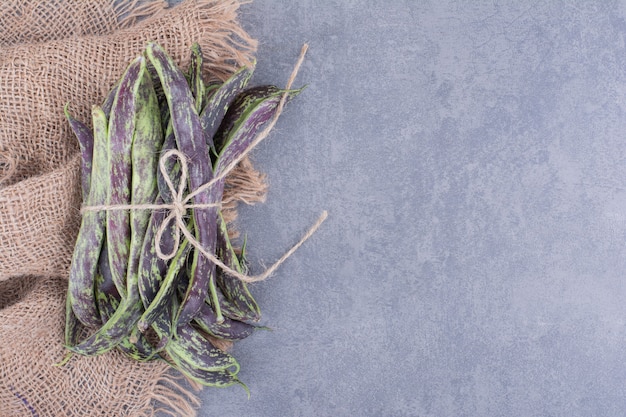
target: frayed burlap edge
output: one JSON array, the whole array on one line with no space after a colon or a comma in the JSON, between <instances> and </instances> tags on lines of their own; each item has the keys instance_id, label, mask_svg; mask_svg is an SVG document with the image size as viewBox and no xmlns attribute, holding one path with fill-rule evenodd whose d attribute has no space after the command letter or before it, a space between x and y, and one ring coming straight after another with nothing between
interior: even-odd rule
<instances>
[{"instance_id":1,"label":"frayed burlap edge","mask_svg":"<svg viewBox=\"0 0 626 417\"><path fill-rule=\"evenodd\" d=\"M136 0L132 1L124 2L114 4L114 10L117 17L118 23L121 29L125 29L135 25L137 22L161 12L169 7L167 1L161 0L143 2L140 0Z\"/></svg>"}]
</instances>

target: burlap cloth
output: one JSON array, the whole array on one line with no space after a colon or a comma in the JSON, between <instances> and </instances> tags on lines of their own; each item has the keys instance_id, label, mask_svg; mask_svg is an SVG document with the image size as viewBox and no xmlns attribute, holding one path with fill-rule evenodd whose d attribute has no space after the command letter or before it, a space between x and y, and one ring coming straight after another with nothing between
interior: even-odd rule
<instances>
[{"instance_id":1,"label":"burlap cloth","mask_svg":"<svg viewBox=\"0 0 626 417\"><path fill-rule=\"evenodd\" d=\"M238 0L189 0L171 8L161 1L79 0L3 0L0 4L0 416L149 416L161 411L178 416L193 416L198 405L196 395L180 386L180 377L161 362L137 363L114 351L97 357L75 357L64 367L52 366L64 356L63 331L68 268L80 220L80 194L77 143L64 119L62 108L67 101L77 118L88 123L91 105L102 101L108 90L121 75L128 62L143 50L147 40L158 41L185 69L188 64L190 47L194 41L199 42L206 57L207 76L225 79L236 67L250 62L256 45L237 24ZM250 203L264 197L263 177L246 161L229 178L228 192ZM230 220L237 214L231 205Z\"/></svg>"}]
</instances>

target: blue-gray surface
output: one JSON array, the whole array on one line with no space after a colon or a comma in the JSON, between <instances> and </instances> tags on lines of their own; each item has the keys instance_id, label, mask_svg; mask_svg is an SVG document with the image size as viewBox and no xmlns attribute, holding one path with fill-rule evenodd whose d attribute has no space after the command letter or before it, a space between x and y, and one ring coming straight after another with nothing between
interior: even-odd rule
<instances>
[{"instance_id":1,"label":"blue-gray surface","mask_svg":"<svg viewBox=\"0 0 626 417\"><path fill-rule=\"evenodd\" d=\"M258 261L273 262L312 224L323 209L330 211L326 224L270 279L251 288L265 313L263 323L275 328L274 332L259 332L235 346L234 353L242 365L241 378L251 388L250 400L241 388L203 391L202 416L626 416L626 36L626 4L612 1L434 1L258 0L242 7L240 21L260 43L255 83L285 83L303 41L311 47L296 84L308 84L307 90L287 108L272 136L253 153L257 167L267 173L271 187L267 203L242 210L240 228L247 231L253 273L263 270Z\"/></svg>"}]
</instances>

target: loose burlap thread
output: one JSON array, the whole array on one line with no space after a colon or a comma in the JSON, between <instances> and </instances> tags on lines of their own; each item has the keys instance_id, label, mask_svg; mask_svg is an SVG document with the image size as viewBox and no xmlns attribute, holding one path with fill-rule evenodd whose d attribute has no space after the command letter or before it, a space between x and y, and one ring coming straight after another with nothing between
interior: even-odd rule
<instances>
[{"instance_id":1,"label":"loose burlap thread","mask_svg":"<svg viewBox=\"0 0 626 417\"><path fill-rule=\"evenodd\" d=\"M53 366L64 356L63 331L68 269L80 221L80 180L78 147L64 119L62 108L67 101L76 117L87 122L91 105L102 101L108 90L121 75L129 61L143 50L148 39L160 43L182 67L188 66L190 44L198 40L205 54L207 76L224 79L239 66L251 62L256 43L237 24L238 0L188 0L170 9L163 1L98 0L87 2L76 0L10 0L0 5L0 341L0 416L151 416L160 412L178 416L194 416L199 403L194 393L183 387L180 376L161 362L137 363L114 351L95 357L75 357L64 367ZM226 180L224 212L228 222L235 220L237 202L253 203L263 200L266 188L263 176L245 158Z\"/></svg>"}]
</instances>

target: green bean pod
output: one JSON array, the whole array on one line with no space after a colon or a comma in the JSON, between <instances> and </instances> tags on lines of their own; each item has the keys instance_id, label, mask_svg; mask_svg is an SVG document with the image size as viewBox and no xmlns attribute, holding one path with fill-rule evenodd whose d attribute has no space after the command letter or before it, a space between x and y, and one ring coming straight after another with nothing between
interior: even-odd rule
<instances>
[{"instance_id":1,"label":"green bean pod","mask_svg":"<svg viewBox=\"0 0 626 417\"><path fill-rule=\"evenodd\" d=\"M106 213L102 211L85 211L82 217L81 225L73 254L69 277L68 294L73 311L77 318L87 327L97 327L101 325L100 317L97 311L94 290L94 281L101 249L105 234L105 227ZM88 206L106 204L108 191L108 171L107 122L104 112L98 107L94 105L92 112L94 135L94 154L91 173L89 195L86 202Z\"/></svg>"},{"instance_id":2,"label":"green bean pod","mask_svg":"<svg viewBox=\"0 0 626 417\"><path fill-rule=\"evenodd\" d=\"M198 43L194 43L191 48L191 55L189 73L189 86L195 100L194 104L197 112L199 113L204 106L205 94L205 86L202 77L203 56L200 45Z\"/></svg>"},{"instance_id":3,"label":"green bean pod","mask_svg":"<svg viewBox=\"0 0 626 417\"><path fill-rule=\"evenodd\" d=\"M243 90L252 76L254 71L254 66L250 67L245 67L241 68L207 97L206 104L200 115L200 120L206 143L210 148L214 149L214 145L213 138L217 131L229 107L233 101Z\"/></svg>"},{"instance_id":4,"label":"green bean pod","mask_svg":"<svg viewBox=\"0 0 626 417\"><path fill-rule=\"evenodd\" d=\"M197 368L181 359L179 356L173 355L174 367L191 379L202 385L211 387L224 388L232 386L236 384L243 386L249 397L250 393L248 387L238 379L236 375L226 370L212 371L208 371L204 369Z\"/></svg>"},{"instance_id":5,"label":"green bean pod","mask_svg":"<svg viewBox=\"0 0 626 417\"><path fill-rule=\"evenodd\" d=\"M233 374L237 374L240 368L238 362L230 355L212 346L208 340L199 332L190 325L178 325L176 337L167 345L166 350L172 358L178 358L193 366L197 369L203 369L209 371L218 371L227 370Z\"/></svg>"},{"instance_id":6,"label":"green bean pod","mask_svg":"<svg viewBox=\"0 0 626 417\"><path fill-rule=\"evenodd\" d=\"M109 122L109 164L110 180L109 205L128 205L131 201L132 164L131 157L132 142L134 137L137 109L138 91L146 70L146 63L144 57L138 57L128 67L121 80L113 102ZM106 212L108 255L114 282L121 296L126 297L127 290L126 281L130 251L131 229L129 212L125 210L111 210Z\"/></svg>"},{"instance_id":7,"label":"green bean pod","mask_svg":"<svg viewBox=\"0 0 626 417\"><path fill-rule=\"evenodd\" d=\"M74 118L69 111L69 103L64 106L64 112L70 126L78 141L81 155L81 185L83 202L87 200L89 193L92 167L93 157L94 138L92 130L88 128L85 124Z\"/></svg>"},{"instance_id":8,"label":"green bean pod","mask_svg":"<svg viewBox=\"0 0 626 417\"><path fill-rule=\"evenodd\" d=\"M239 279L230 276L221 270L217 272L216 281L225 296L236 309L240 311L242 316L251 321L259 321L261 317L260 308L250 292L247 284ZM230 268L240 273L245 273L247 268L240 261L230 241L228 234L227 225L221 213L218 217L219 227L217 237L217 249L220 259Z\"/></svg>"},{"instance_id":9,"label":"green bean pod","mask_svg":"<svg viewBox=\"0 0 626 417\"><path fill-rule=\"evenodd\" d=\"M157 181L158 161L157 156L163 143L164 138L161 128L159 110L157 99L152 82L148 74L144 74L137 93L137 109L134 134L131 150L132 185L131 200L131 205L153 204L158 195ZM138 274L140 258L147 229L152 210L140 209L130 211L130 225L131 229L129 259L126 281L128 295L139 299L138 288Z\"/></svg>"}]
</instances>

